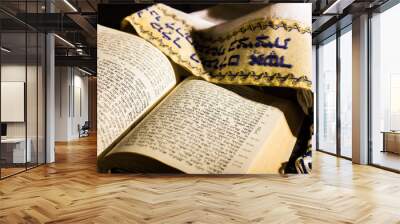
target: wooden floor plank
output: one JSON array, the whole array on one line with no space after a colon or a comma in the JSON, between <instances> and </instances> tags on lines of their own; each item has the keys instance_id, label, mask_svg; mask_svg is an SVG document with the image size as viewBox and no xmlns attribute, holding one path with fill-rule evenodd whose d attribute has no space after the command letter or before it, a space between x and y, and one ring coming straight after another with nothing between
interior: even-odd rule
<instances>
[{"instance_id":1,"label":"wooden floor plank","mask_svg":"<svg viewBox=\"0 0 400 224\"><path fill-rule=\"evenodd\" d=\"M82 140L56 144L56 163L42 166L0 181L0 223L213 223L400 223L400 175L368 166L356 165L348 161L318 152L313 153L313 175L301 175L279 176L274 175L226 176L179 176L169 175L102 174L96 173L96 137L89 137Z\"/></svg>"}]
</instances>

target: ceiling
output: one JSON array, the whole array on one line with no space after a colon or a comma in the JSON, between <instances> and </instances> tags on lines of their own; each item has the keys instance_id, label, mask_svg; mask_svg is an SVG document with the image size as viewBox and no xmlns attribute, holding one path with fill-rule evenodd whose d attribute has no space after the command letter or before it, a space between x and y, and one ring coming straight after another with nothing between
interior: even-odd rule
<instances>
[{"instance_id":1,"label":"ceiling","mask_svg":"<svg viewBox=\"0 0 400 224\"><path fill-rule=\"evenodd\" d=\"M55 32L60 38L55 38L56 52L56 64L85 67L92 71L96 72L96 31L98 3L125 4L131 4L136 1L130 0L47 0L47 5L45 0L0 0L0 24L2 32L2 46L13 49L13 53L9 55L28 55L36 53L37 45L35 35L29 34L25 40L25 32ZM339 20L352 22L350 18L382 4L388 0L307 0L303 1L289 0L285 1L279 0L261 1L264 2L303 2L312 3L313 13L313 41L316 42L335 32ZM340 22L341 26L345 26L347 22ZM191 1L192 2L203 3L206 1ZM185 3L185 1L173 1L176 2ZM39 44L39 49L44 46ZM28 46L26 50L24 46Z\"/></svg>"},{"instance_id":2,"label":"ceiling","mask_svg":"<svg viewBox=\"0 0 400 224\"><path fill-rule=\"evenodd\" d=\"M97 4L102 1L92 0L70 0L66 1L62 0L34 0L0 0L0 17L1 39L2 46L12 51L7 53L2 51L2 60L7 60L12 62L36 60L38 54L44 47L44 36L40 33L47 32L52 32L56 33L55 43L56 65L61 65L78 66L87 70L94 74L96 70L96 35L97 13Z\"/></svg>"}]
</instances>

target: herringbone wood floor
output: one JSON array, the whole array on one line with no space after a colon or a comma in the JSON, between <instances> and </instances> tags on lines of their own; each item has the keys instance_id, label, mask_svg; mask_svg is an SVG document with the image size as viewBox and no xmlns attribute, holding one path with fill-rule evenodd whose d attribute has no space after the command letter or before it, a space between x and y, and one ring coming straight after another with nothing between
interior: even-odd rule
<instances>
[{"instance_id":1,"label":"herringbone wood floor","mask_svg":"<svg viewBox=\"0 0 400 224\"><path fill-rule=\"evenodd\" d=\"M285 177L272 175L250 176L153 176L102 174L96 172L95 162L96 158L95 138L91 137L67 144L57 144L56 151L57 163L40 167L4 180L0 181L0 223L178 223L386 223L400 223L400 175L367 166L352 165L351 162L321 153L314 153L314 173L309 176L289 176Z\"/></svg>"}]
</instances>

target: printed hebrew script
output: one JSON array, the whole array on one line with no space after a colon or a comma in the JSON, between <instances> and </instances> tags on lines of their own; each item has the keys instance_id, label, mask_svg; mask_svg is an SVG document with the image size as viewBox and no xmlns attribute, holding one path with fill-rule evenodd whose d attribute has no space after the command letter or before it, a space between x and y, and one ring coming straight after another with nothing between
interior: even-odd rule
<instances>
[{"instance_id":1,"label":"printed hebrew script","mask_svg":"<svg viewBox=\"0 0 400 224\"><path fill-rule=\"evenodd\" d=\"M99 25L97 26L98 34L98 86L97 90L98 98L98 128L97 155L101 153L108 147L141 116L164 95L173 88L176 83L175 75L172 67L166 56L149 43L139 37ZM142 57L146 55L149 57Z\"/></svg>"},{"instance_id":2,"label":"printed hebrew script","mask_svg":"<svg viewBox=\"0 0 400 224\"><path fill-rule=\"evenodd\" d=\"M132 152L155 158L171 166L188 173L246 173L261 151L265 142L275 140L267 138L277 131L289 141L295 138L288 127L284 114L276 105L278 100L273 97L261 95L253 90L237 87L238 92L246 92L248 96L253 95L253 99L258 98L266 103L260 103L241 96L235 92L202 80L190 78L185 80L140 123L113 149L112 153L121 153ZM286 100L280 100L280 104L289 106Z\"/></svg>"},{"instance_id":3,"label":"printed hebrew script","mask_svg":"<svg viewBox=\"0 0 400 224\"><path fill-rule=\"evenodd\" d=\"M223 24L204 30L195 30L190 15L181 12L162 4L157 4L137 12L125 18L122 24L124 29L129 29L133 27L138 34L158 48L175 62L196 75L214 83L235 84L288 87L306 89L311 89L311 28L298 21L270 17L256 18L227 26ZM212 32L219 29L225 32Z\"/></svg>"}]
</instances>

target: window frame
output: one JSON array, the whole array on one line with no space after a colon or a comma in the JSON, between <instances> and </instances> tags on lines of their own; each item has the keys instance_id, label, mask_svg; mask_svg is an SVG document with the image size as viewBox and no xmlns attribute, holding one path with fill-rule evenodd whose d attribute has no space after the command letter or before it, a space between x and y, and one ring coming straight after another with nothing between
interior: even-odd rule
<instances>
[{"instance_id":1,"label":"window frame","mask_svg":"<svg viewBox=\"0 0 400 224\"><path fill-rule=\"evenodd\" d=\"M372 43L373 40L372 35L372 20L375 14L381 14L395 6L399 4L400 2L399 0L389 0L381 5L373 9L367 11L368 15L368 23L367 38L368 42L367 67L368 65L367 72L368 87L367 105L368 109L367 113L368 121L367 127L368 137L367 136L368 142L368 150L367 154L368 158L368 165L385 170L397 173L400 173L400 170L377 164L373 162L373 143L372 120L372 95L373 91L372 84L372 52L373 54Z\"/></svg>"},{"instance_id":2,"label":"window frame","mask_svg":"<svg viewBox=\"0 0 400 224\"><path fill-rule=\"evenodd\" d=\"M320 41L316 44L316 101L315 105L316 109L316 141L316 151L322 152L328 154L349 160L353 158L342 155L341 148L341 128L340 107L341 99L340 95L341 92L340 87L341 75L340 52L340 37L346 33L352 31L352 23L349 23L331 35ZM319 120L318 116L320 108L319 95L318 87L320 78L319 69L319 59L320 55L318 50L321 44L330 42L331 41L336 41L336 59L335 64L336 62L336 152L334 153L328 151L324 149L320 148L319 137L319 129L318 131L319 124Z\"/></svg>"}]
</instances>

